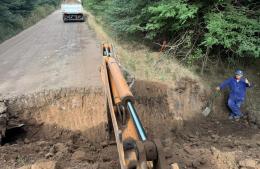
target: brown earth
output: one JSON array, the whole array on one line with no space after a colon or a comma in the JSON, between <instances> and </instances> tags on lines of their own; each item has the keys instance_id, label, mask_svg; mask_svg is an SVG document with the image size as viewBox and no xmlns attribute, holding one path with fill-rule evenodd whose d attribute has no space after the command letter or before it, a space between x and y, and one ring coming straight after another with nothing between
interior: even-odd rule
<instances>
[{"instance_id":1,"label":"brown earth","mask_svg":"<svg viewBox=\"0 0 260 169\"><path fill-rule=\"evenodd\" d=\"M165 85L158 83L141 81L137 82L133 91L137 97L137 105L141 118L150 134L151 137L158 137L162 140L167 159L169 165L173 163L178 163L180 168L195 169L203 168L208 169L236 169L240 168L244 169L248 168L260 169L260 129L253 124L249 123L248 115L243 119L239 121L232 121L227 119L229 110L225 107L224 96L220 96L215 99L213 103L213 108L208 117L204 117L201 113L210 97L205 90L198 85L198 82L188 78L184 78L174 84L170 88Z\"/></svg>"},{"instance_id":2,"label":"brown earth","mask_svg":"<svg viewBox=\"0 0 260 169\"><path fill-rule=\"evenodd\" d=\"M99 54L98 43L93 32L87 28L84 23L74 23L64 24L61 19L59 11L57 11L34 26L0 45L0 93L8 108L7 110L10 116L10 122L26 124L23 128L8 131L3 145L0 149L0 168L11 169L23 167L33 169L46 165L51 168L79 169L83 168L92 169L118 169L119 165L116 146L114 140L108 140L107 125L107 118L104 107L104 95L98 75L98 66L101 61ZM194 80L184 77L170 86L156 82L137 81L131 90L136 97L136 107L139 115L150 138L158 138L162 141L168 164L178 163L180 168L231 169L259 168L260 156L260 130L249 123L247 118L237 122L227 120L228 109L223 109L223 98L218 98L215 104L213 112L207 117L203 117L201 113L207 102L209 97L208 93Z\"/></svg>"},{"instance_id":3,"label":"brown earth","mask_svg":"<svg viewBox=\"0 0 260 169\"><path fill-rule=\"evenodd\" d=\"M7 132L4 146L0 147L0 168L17 168L28 165L31 165L39 161L49 160L56 161L58 168L94 168L111 169L118 168L117 154L117 150L114 142L106 142L106 115L104 109L104 98L101 89L69 88L68 89L52 90L46 90L42 92L11 98L5 101L8 107L8 111L11 118L10 122L14 121L26 124L22 129L11 130Z\"/></svg>"},{"instance_id":4,"label":"brown earth","mask_svg":"<svg viewBox=\"0 0 260 169\"><path fill-rule=\"evenodd\" d=\"M107 124L106 115L104 109L104 99L103 90L99 88L94 89L82 88L68 88L59 90L49 90L19 97L13 97L6 100L9 112L14 120L23 122L27 125L20 131L15 131L16 134L9 132L4 146L0 147L0 168L16 168L50 160L56 162L56 168L72 168L79 169L83 168L96 169L114 169L119 168L119 165L116 146L113 140L107 141L106 122ZM223 114L218 114L214 111L206 118L202 116L200 112L205 102L206 94L203 89L199 88L196 82L190 79L183 79L170 88L163 84L157 82L137 81L133 87L133 92L136 97L136 104L137 110L150 138L160 138L163 144L169 166L175 162L179 164L180 168L231 169L259 167L260 149L260 130L252 128L245 119L238 122L227 120ZM172 103L173 99L178 99L181 105ZM194 99L192 101L184 96L189 96ZM191 102L198 103L190 107Z\"/></svg>"}]
</instances>

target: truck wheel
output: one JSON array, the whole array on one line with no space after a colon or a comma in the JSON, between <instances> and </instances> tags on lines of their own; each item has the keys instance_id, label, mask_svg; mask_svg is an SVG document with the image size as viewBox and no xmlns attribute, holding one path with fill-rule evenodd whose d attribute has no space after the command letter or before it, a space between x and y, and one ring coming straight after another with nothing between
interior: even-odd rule
<instances>
[{"instance_id":1,"label":"truck wheel","mask_svg":"<svg viewBox=\"0 0 260 169\"><path fill-rule=\"evenodd\" d=\"M66 17L64 15L63 17L63 22L66 23L67 21Z\"/></svg>"},{"instance_id":2,"label":"truck wheel","mask_svg":"<svg viewBox=\"0 0 260 169\"><path fill-rule=\"evenodd\" d=\"M82 22L85 22L85 17L83 15Z\"/></svg>"}]
</instances>

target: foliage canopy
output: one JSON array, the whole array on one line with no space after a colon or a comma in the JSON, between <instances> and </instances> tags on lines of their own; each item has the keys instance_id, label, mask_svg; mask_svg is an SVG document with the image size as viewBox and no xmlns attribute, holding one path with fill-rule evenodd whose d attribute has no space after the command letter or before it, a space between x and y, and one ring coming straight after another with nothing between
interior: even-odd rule
<instances>
[{"instance_id":1,"label":"foliage canopy","mask_svg":"<svg viewBox=\"0 0 260 169\"><path fill-rule=\"evenodd\" d=\"M170 41L177 41L176 37L179 37L188 32L189 35L193 41L190 45L195 45L194 52L199 48L205 52L208 47L212 50L216 48L221 49L222 53L230 53L234 56L240 57L247 56L258 58L260 57L260 39L259 41L260 26L259 21L260 5L257 0L200 0L114 0L85 0L85 6L90 10L100 17L103 22L111 28L117 35L124 36L142 37L152 41L159 41L163 39Z\"/></svg>"},{"instance_id":2,"label":"foliage canopy","mask_svg":"<svg viewBox=\"0 0 260 169\"><path fill-rule=\"evenodd\" d=\"M60 2L60 0L0 0L0 42L11 36L30 25L31 23L30 22L35 22L38 19L46 15L56 7ZM29 22L31 19L32 21Z\"/></svg>"}]
</instances>

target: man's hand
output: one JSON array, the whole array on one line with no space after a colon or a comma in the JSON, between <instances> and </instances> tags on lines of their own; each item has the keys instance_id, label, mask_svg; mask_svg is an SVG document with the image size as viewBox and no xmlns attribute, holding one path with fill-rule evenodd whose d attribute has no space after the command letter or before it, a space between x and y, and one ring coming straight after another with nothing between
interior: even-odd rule
<instances>
[{"instance_id":1,"label":"man's hand","mask_svg":"<svg viewBox=\"0 0 260 169\"><path fill-rule=\"evenodd\" d=\"M216 91L220 91L220 87L219 86L215 88Z\"/></svg>"}]
</instances>

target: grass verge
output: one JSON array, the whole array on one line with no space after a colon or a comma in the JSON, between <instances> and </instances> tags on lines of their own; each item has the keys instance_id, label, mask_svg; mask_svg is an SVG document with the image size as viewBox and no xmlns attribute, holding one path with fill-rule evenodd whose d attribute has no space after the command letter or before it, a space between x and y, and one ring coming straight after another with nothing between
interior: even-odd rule
<instances>
[{"instance_id":1,"label":"grass verge","mask_svg":"<svg viewBox=\"0 0 260 169\"><path fill-rule=\"evenodd\" d=\"M14 36L20 32L24 30L33 25L50 14L54 11L56 10L55 6L47 4L44 4L44 5L36 7L27 17L19 17L19 22L16 26L6 25L4 24L0 25L0 43L1 43L10 38Z\"/></svg>"},{"instance_id":2,"label":"grass verge","mask_svg":"<svg viewBox=\"0 0 260 169\"><path fill-rule=\"evenodd\" d=\"M153 51L147 47L141 44L137 44L132 42L123 42L112 37L102 28L105 26L98 22L95 17L90 12L86 12L87 14L87 19L90 26L96 32L97 36L101 41L113 43L116 53L122 65L124 65L126 69L132 73L136 78L140 79L163 82L167 84L172 84L172 82L177 81L182 78L190 78L195 80L200 81L200 77L195 74L194 73L178 63L178 61L172 58L170 59L163 57L163 53Z\"/></svg>"}]
</instances>

